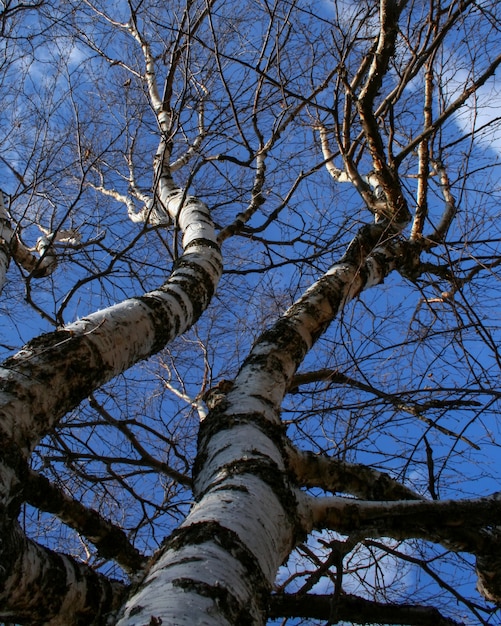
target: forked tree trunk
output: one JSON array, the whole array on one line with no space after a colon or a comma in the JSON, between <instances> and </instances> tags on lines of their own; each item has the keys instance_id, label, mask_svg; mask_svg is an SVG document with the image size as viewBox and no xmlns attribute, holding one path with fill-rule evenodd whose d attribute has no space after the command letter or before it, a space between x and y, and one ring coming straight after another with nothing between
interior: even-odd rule
<instances>
[{"instance_id":1,"label":"forked tree trunk","mask_svg":"<svg viewBox=\"0 0 501 626\"><path fill-rule=\"evenodd\" d=\"M278 569L306 531L304 521L309 517L296 500L287 465L285 435L280 419L280 405L293 376L305 355L342 307L365 288L380 283L399 261L396 244L373 249L383 230L381 225L362 228L343 259L318 280L255 344L236 377L233 388L210 413L201 425L195 474L195 504L184 522L165 543L142 582L126 604L119 626L144 626L155 623L183 625L203 624L207 626L262 624L266 621L267 600Z\"/></svg>"}]
</instances>

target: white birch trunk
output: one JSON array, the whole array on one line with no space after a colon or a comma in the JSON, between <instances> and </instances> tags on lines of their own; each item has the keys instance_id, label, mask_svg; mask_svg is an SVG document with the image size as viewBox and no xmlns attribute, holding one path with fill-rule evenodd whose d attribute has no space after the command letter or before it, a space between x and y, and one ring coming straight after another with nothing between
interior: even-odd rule
<instances>
[{"instance_id":1,"label":"white birch trunk","mask_svg":"<svg viewBox=\"0 0 501 626\"><path fill-rule=\"evenodd\" d=\"M141 360L149 357L192 326L209 303L222 272L221 256L207 207L193 197L183 198L183 192L177 190L168 201L172 214L177 216L183 232L184 253L166 283L159 289L94 313L55 332L44 335L32 341L0 368L0 430L27 454L64 414L73 408L93 390Z\"/></svg>"},{"instance_id":2,"label":"white birch trunk","mask_svg":"<svg viewBox=\"0 0 501 626\"><path fill-rule=\"evenodd\" d=\"M374 233L378 239L382 230L375 226L364 230L354 242L341 262L335 265L308 290L274 326L260 337L240 370L232 390L209 414L201 427L195 476L195 504L183 524L166 542L140 585L127 602L117 623L121 626L145 626L152 623L221 625L262 624L266 621L266 601L278 569L307 529L302 527L294 488L289 482L284 435L280 422L280 405L296 369L309 349L343 306L364 288L380 283L395 264L397 256L391 246L377 248L369 258L365 256L374 246Z\"/></svg>"},{"instance_id":3,"label":"white birch trunk","mask_svg":"<svg viewBox=\"0 0 501 626\"><path fill-rule=\"evenodd\" d=\"M175 190L164 196L162 205L178 223L183 233L184 252L166 283L157 290L100 311L61 329L33 340L0 367L0 538L0 619L27 622L29 614L46 616L30 623L59 625L104 623L103 612L115 609L123 587L96 575L90 568L54 553L26 539L16 523L20 503L25 499L22 490L27 477L27 458L41 438L50 431L60 418L98 387L135 363L152 355L195 323L210 301L222 272L222 259L208 208L195 198L185 197L183 191ZM39 609L37 614L31 599L32 594Z\"/></svg>"}]
</instances>

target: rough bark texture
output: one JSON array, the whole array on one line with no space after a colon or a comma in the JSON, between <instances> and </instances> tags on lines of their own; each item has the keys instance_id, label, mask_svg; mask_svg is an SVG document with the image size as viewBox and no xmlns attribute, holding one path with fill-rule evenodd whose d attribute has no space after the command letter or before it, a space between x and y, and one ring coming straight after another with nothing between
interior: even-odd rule
<instances>
[{"instance_id":1,"label":"rough bark texture","mask_svg":"<svg viewBox=\"0 0 501 626\"><path fill-rule=\"evenodd\" d=\"M82 626L105 623L107 613L118 607L125 590L124 585L97 574L89 567L66 556L44 548L29 540L14 521L9 524L2 522L0 533L2 540L2 557L0 571L0 603L2 620L33 626L67 626L71 624Z\"/></svg>"},{"instance_id":2,"label":"rough bark texture","mask_svg":"<svg viewBox=\"0 0 501 626\"><path fill-rule=\"evenodd\" d=\"M118 624L122 626L144 626L159 618L166 623L185 624L263 624L266 619L266 599L274 581L278 568L305 533L299 522L298 509L294 488L289 479L288 458L280 416L280 406L294 374L305 355L342 307L365 288L381 282L394 266L398 255L391 245L374 249L384 231L384 226L364 227L354 240L343 259L318 280L284 315L278 322L258 339L235 379L233 387L209 414L202 424L199 438L197 462L194 470L196 503L179 530L168 540L142 582L127 602Z\"/></svg>"},{"instance_id":3,"label":"rough bark texture","mask_svg":"<svg viewBox=\"0 0 501 626\"><path fill-rule=\"evenodd\" d=\"M10 250L10 244L13 234L13 232L7 211L4 204L3 193L0 189L0 294L5 283L7 270L9 266L11 253Z\"/></svg>"},{"instance_id":4,"label":"rough bark texture","mask_svg":"<svg viewBox=\"0 0 501 626\"><path fill-rule=\"evenodd\" d=\"M375 602L351 595L340 594L336 596L306 595L302 596L280 595L271 596L269 616L273 618L280 617L304 617L312 619L326 620L332 624L342 622L353 624L376 624L419 626L461 626L459 622L444 617L439 610L433 607Z\"/></svg>"},{"instance_id":5,"label":"rough bark texture","mask_svg":"<svg viewBox=\"0 0 501 626\"><path fill-rule=\"evenodd\" d=\"M421 538L475 554L489 554L496 549L497 539L487 528L496 523L501 513L501 499L497 493L489 497L468 500L410 500L390 502L371 502L342 497L314 498L301 493L298 497L303 499L304 524L309 528L332 529L344 534L367 531L372 536L387 536L401 540L412 538Z\"/></svg>"},{"instance_id":6,"label":"rough bark texture","mask_svg":"<svg viewBox=\"0 0 501 626\"><path fill-rule=\"evenodd\" d=\"M0 618L21 623L62 625L104 623L106 614L118 608L124 587L95 574L92 569L67 557L58 555L28 540L16 524L20 503L27 498L36 499L30 485L26 461L30 453L43 436L51 430L61 417L102 384L139 361L153 354L195 322L209 303L222 271L221 256L207 207L193 197L185 198L183 191L175 190L165 197L163 205L178 220L183 233L184 252L166 283L160 289L98 312L59 330L34 339L16 355L4 362L0 372L0 535L2 539L0 546ZM119 554L124 547L124 537L118 537L112 528L96 527L91 515L83 520L73 504L61 497L52 499L47 508L65 517L72 506L72 516L81 522L80 530L86 530L105 551L114 550ZM137 566L139 555L129 552L125 559ZM110 533L114 535L115 545L110 546Z\"/></svg>"},{"instance_id":7,"label":"rough bark texture","mask_svg":"<svg viewBox=\"0 0 501 626\"><path fill-rule=\"evenodd\" d=\"M353 464L310 452L290 449L289 456L290 466L299 485L307 487L320 487L326 491L347 493L368 500L419 500L423 498L386 474L360 464Z\"/></svg>"},{"instance_id":8,"label":"rough bark texture","mask_svg":"<svg viewBox=\"0 0 501 626\"><path fill-rule=\"evenodd\" d=\"M501 570L500 527L494 523L483 533L487 541L485 547L476 551L476 570L478 578L477 583L477 589L485 599L501 607ZM497 521L500 520L498 515Z\"/></svg>"},{"instance_id":9,"label":"rough bark texture","mask_svg":"<svg viewBox=\"0 0 501 626\"><path fill-rule=\"evenodd\" d=\"M31 341L15 356L6 360L0 370L0 426L4 434L28 453L62 416L77 405L95 389L139 361L152 355L194 324L209 303L222 271L221 257L207 208L194 198L187 198L182 205L186 215L180 217L184 230L184 251L167 282L159 289L97 312L54 332L43 335ZM183 200L182 193L178 191L171 200L173 213L178 213ZM45 393L50 386L51 394Z\"/></svg>"}]
</instances>

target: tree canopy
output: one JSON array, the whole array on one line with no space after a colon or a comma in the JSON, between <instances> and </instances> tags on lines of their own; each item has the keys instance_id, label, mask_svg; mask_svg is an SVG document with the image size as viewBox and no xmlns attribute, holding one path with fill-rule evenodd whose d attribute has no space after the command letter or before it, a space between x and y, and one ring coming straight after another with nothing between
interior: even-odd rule
<instances>
[{"instance_id":1,"label":"tree canopy","mask_svg":"<svg viewBox=\"0 0 501 626\"><path fill-rule=\"evenodd\" d=\"M0 618L6 624L445 624L498 624L501 584L499 393L501 388L499 254L501 9L497 0L268 1L159 0L14 0L0 3L0 190L0 352Z\"/></svg>"}]
</instances>

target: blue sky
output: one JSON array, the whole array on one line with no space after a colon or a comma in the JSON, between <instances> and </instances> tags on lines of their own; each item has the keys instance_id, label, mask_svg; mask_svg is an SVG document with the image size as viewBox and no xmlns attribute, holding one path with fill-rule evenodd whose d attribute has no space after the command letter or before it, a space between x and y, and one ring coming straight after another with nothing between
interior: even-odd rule
<instances>
[{"instance_id":1,"label":"blue sky","mask_svg":"<svg viewBox=\"0 0 501 626\"><path fill-rule=\"evenodd\" d=\"M88 181L128 193L128 155L133 154L138 185L146 191L151 187L152 157L158 142L157 128L138 77L112 59L124 58L133 71L141 67L141 54L125 33L111 35L80 16L82 24L111 59L104 61L82 41L70 42L61 31L23 55L19 48L8 73L3 76L4 112L0 122L0 176L26 243L33 246L39 234L37 220L46 228L78 227L87 246L66 250L53 277L27 283L13 262L1 306L0 346L5 356L39 333L161 284L170 271L177 242L173 232L145 231L128 220L125 206L85 185ZM374 465L426 492L428 478L424 435L433 449L439 497L469 497L494 491L499 484L496 382L499 378L499 287L496 267L481 273L477 286L466 285L453 301L439 300L447 282L429 275L414 283L396 274L346 308L304 362L302 371L331 367L385 393L399 392L406 402L466 400L469 405L427 408L426 417L480 447L444 434L402 410L386 405L365 390L318 383L315 392L286 398L283 409L291 437L303 447ZM192 459L198 415L190 405L166 389L165 381L192 398L220 379L233 377L256 336L293 302L307 286L340 257L361 224L372 219L355 192L346 185L336 185L321 164L321 148L312 127L312 111L303 110L299 122L287 127L268 156L264 203L248 223L255 231L224 243L225 271L216 299L195 330L169 348L160 364L153 360L114 380L98 398L114 417L131 419L133 430L143 436L151 452L185 471L183 454ZM203 44L190 51L195 76L187 86L178 77L176 103L182 110L174 147L177 155L197 136L198 82L205 79L211 95L206 105L207 136L196 162L175 176L210 205L218 225L227 225L248 206L255 164L238 163L270 137L270 126L295 104L293 93L310 89L335 59L327 23L333 16L331 3L322 2L320 20L308 30L305 17L299 17L293 32L300 47L288 58L268 64L269 77L287 75L288 94L265 81L258 102L259 120L253 120L253 95L260 81L254 70L268 18L253 5L248 14L235 16L231 6L218 6L218 24L235 28L228 45L236 58L221 58L223 70L209 69L205 54L213 43L207 31ZM475 111L465 106L449 121L441 137L460 209L447 249L432 250L424 259L439 265L448 257L461 270L488 263L499 254L500 137L496 120L500 102L497 78L480 88ZM130 473L129 493L111 480L96 494L80 485L68 469L54 462L63 478L79 484L80 493L91 505L103 498L103 509L132 527L143 509L153 516L154 507L137 501L132 492L162 503L165 480L153 472L145 478L125 463L114 466ZM108 467L85 460L89 449L126 458L136 453L114 428L95 424L96 414L86 404L68 418L64 432L86 470L105 475ZM151 550L176 523L189 503L189 491L168 485L170 504L154 524L144 523L139 543ZM446 42L443 96L452 99L469 76L466 68L451 72L458 62L467 64L469 46L461 40L462 33ZM419 132L422 74L405 89L400 131ZM444 206L436 178L431 178L429 232ZM333 89L326 89L317 99L322 118L332 127ZM401 170L409 199L415 191L416 159L411 156ZM338 3L344 10L340 26L346 28L350 14L364 5ZM167 74L160 36L155 42L160 76ZM125 22L124 3L105 4L108 11ZM264 65L273 54L275 38L271 37L261 56ZM409 594L418 574L408 571L403 578ZM452 142L482 127L479 139ZM366 175L370 166L366 153L360 154L361 172ZM49 441L42 455L62 458ZM286 21L272 35L285 40ZM390 561L382 575L393 578L395 570ZM261 228L276 210L278 218L265 229ZM150 21L151 33L168 31ZM300 62L305 59L312 64L310 77ZM478 314L487 332L477 333ZM25 176L25 189L12 170ZM239 128L232 107L238 107ZM467 179L465 168L475 172Z\"/></svg>"}]
</instances>

